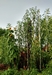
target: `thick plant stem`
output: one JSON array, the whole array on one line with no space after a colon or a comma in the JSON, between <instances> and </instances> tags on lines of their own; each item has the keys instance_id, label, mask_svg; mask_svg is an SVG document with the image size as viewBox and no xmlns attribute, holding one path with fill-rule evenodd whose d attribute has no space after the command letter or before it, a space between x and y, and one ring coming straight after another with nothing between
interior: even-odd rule
<instances>
[{"instance_id":1,"label":"thick plant stem","mask_svg":"<svg viewBox=\"0 0 52 75\"><path fill-rule=\"evenodd\" d=\"M39 68L41 72L41 37L40 26L40 22L39 24L39 43L40 55L40 63Z\"/></svg>"}]
</instances>

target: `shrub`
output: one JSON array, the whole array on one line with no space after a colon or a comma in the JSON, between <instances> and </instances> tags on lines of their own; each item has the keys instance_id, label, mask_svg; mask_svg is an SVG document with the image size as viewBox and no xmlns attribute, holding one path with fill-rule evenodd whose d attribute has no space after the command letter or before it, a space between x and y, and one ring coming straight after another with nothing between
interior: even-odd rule
<instances>
[{"instance_id":1,"label":"shrub","mask_svg":"<svg viewBox=\"0 0 52 75\"><path fill-rule=\"evenodd\" d=\"M9 69L2 72L0 72L0 75L37 75L37 73L38 73L36 69L33 68L33 69L28 70L30 69L25 70L21 69L19 72L17 69Z\"/></svg>"},{"instance_id":2,"label":"shrub","mask_svg":"<svg viewBox=\"0 0 52 75\"><path fill-rule=\"evenodd\" d=\"M52 61L51 59L47 65L46 69L42 72L42 75L52 75Z\"/></svg>"},{"instance_id":3,"label":"shrub","mask_svg":"<svg viewBox=\"0 0 52 75\"><path fill-rule=\"evenodd\" d=\"M18 75L18 71L15 69L9 69L4 71L0 74L3 75Z\"/></svg>"}]
</instances>

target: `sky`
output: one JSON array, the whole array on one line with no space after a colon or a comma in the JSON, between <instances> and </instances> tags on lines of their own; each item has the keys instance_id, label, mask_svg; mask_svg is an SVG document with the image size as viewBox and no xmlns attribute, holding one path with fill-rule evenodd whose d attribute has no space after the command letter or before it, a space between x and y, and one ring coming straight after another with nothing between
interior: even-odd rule
<instances>
[{"instance_id":1,"label":"sky","mask_svg":"<svg viewBox=\"0 0 52 75\"><path fill-rule=\"evenodd\" d=\"M17 21L21 20L19 21L21 21L26 11L26 9L27 9L37 6L38 9L40 9L41 14L48 8L50 8L51 15L52 13L52 0L0 0L0 27L2 28L6 28L6 27L9 22L14 28L17 24Z\"/></svg>"}]
</instances>

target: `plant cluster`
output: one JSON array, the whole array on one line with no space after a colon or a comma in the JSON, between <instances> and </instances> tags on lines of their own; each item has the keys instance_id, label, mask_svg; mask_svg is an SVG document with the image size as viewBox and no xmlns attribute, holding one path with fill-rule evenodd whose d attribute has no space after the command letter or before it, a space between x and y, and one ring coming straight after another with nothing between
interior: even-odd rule
<instances>
[{"instance_id":1,"label":"plant cluster","mask_svg":"<svg viewBox=\"0 0 52 75\"><path fill-rule=\"evenodd\" d=\"M43 15L40 14L40 10L35 7L36 8L31 8L28 10L26 10L26 12L24 16L23 17L22 21L18 21L17 24L17 26L12 29L12 27L10 23L9 22L6 29L4 29L0 28L0 64L5 64L9 65L9 69L8 67L7 70L3 71L3 73L0 72L0 75L49 75L47 74L51 75L52 73L52 17L49 12L49 9L46 10ZM1 66L0 68L1 70ZM40 72L42 73L39 73Z\"/></svg>"}]
</instances>

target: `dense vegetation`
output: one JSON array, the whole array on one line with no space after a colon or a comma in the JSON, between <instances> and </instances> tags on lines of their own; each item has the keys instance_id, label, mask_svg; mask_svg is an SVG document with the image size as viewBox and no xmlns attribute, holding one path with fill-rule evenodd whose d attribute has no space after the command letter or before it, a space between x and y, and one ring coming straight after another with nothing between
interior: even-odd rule
<instances>
[{"instance_id":1,"label":"dense vegetation","mask_svg":"<svg viewBox=\"0 0 52 75\"><path fill-rule=\"evenodd\" d=\"M0 75L52 75L52 17L49 11L49 9L46 10L43 15L40 14L40 10L35 7L36 8L31 8L28 10L26 10L26 12L24 16L23 17L22 21L18 21L17 24L18 25L14 27L13 28L9 22L7 26L6 29L4 29L0 28Z\"/></svg>"}]
</instances>

